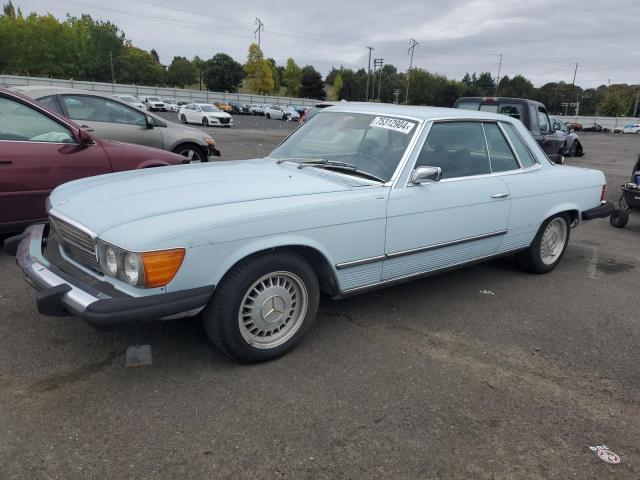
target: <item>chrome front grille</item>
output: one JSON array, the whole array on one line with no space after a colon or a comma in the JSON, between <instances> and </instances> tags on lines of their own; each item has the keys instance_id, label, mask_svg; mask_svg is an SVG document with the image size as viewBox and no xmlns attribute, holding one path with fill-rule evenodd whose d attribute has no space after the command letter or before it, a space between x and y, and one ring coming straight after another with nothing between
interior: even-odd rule
<instances>
[{"instance_id":1,"label":"chrome front grille","mask_svg":"<svg viewBox=\"0 0 640 480\"><path fill-rule=\"evenodd\" d=\"M64 252L69 258L90 269L101 272L101 269L96 255L95 248L94 238L91 234L72 224L57 217L50 216L49 220L58 238L58 240Z\"/></svg>"}]
</instances>

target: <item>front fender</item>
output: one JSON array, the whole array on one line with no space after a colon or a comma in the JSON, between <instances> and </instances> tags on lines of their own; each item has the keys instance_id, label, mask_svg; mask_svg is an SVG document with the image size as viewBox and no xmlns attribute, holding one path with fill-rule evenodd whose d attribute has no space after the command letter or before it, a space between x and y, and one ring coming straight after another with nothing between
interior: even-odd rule
<instances>
[{"instance_id":1,"label":"front fender","mask_svg":"<svg viewBox=\"0 0 640 480\"><path fill-rule=\"evenodd\" d=\"M307 247L313 249L325 258L325 260L330 267L334 276L336 275L335 268L335 262L324 246L320 244L317 240L297 234L290 234L281 236L251 239L239 248L235 241L231 252L222 259L212 270L209 282L217 285L227 272L236 264L246 258L256 253L271 250L276 248L280 249L288 247ZM220 248L221 244L215 247Z\"/></svg>"}]
</instances>

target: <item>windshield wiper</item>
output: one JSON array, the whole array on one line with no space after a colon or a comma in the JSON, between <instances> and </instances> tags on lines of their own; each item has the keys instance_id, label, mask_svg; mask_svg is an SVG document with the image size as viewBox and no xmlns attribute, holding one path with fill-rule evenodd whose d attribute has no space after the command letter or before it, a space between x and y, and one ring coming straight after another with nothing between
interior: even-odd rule
<instances>
[{"instance_id":1,"label":"windshield wiper","mask_svg":"<svg viewBox=\"0 0 640 480\"><path fill-rule=\"evenodd\" d=\"M371 173L358 169L355 165L348 163L322 159L319 161L315 160L304 161L299 164L297 168L299 169L307 167L325 168L331 170L341 171L354 173L360 176L368 178L385 184L385 180Z\"/></svg>"},{"instance_id":2,"label":"windshield wiper","mask_svg":"<svg viewBox=\"0 0 640 480\"><path fill-rule=\"evenodd\" d=\"M275 164L280 164L285 162L300 163L322 163L326 160L320 158L314 159L315 158L301 157L288 157L286 158L278 159Z\"/></svg>"}]
</instances>

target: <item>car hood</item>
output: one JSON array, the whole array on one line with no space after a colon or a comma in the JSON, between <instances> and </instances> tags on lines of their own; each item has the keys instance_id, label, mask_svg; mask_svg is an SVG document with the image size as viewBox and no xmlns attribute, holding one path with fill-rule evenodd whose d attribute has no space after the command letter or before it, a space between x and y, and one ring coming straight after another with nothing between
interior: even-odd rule
<instances>
[{"instance_id":1,"label":"car hood","mask_svg":"<svg viewBox=\"0 0 640 480\"><path fill-rule=\"evenodd\" d=\"M220 111L221 112L202 112L205 113L208 117L221 118L228 118L231 116L228 113Z\"/></svg>"},{"instance_id":2,"label":"car hood","mask_svg":"<svg viewBox=\"0 0 640 480\"><path fill-rule=\"evenodd\" d=\"M141 219L187 210L274 198L282 198L350 190L349 184L309 170L300 170L288 163L278 164L272 159L259 159L164 167L96 176L67 183L55 189L50 196L52 213L59 213L82 224L98 234L111 228Z\"/></svg>"}]
</instances>

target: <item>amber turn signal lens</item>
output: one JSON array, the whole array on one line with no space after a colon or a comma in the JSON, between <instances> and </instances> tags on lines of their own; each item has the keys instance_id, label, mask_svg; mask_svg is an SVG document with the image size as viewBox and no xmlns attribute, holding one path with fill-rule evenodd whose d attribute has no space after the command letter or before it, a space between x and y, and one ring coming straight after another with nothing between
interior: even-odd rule
<instances>
[{"instance_id":1,"label":"amber turn signal lens","mask_svg":"<svg viewBox=\"0 0 640 480\"><path fill-rule=\"evenodd\" d=\"M171 281L179 269L184 258L185 253L185 249L173 249L161 251L141 253L142 262L144 266L145 284L149 288L165 286Z\"/></svg>"}]
</instances>

